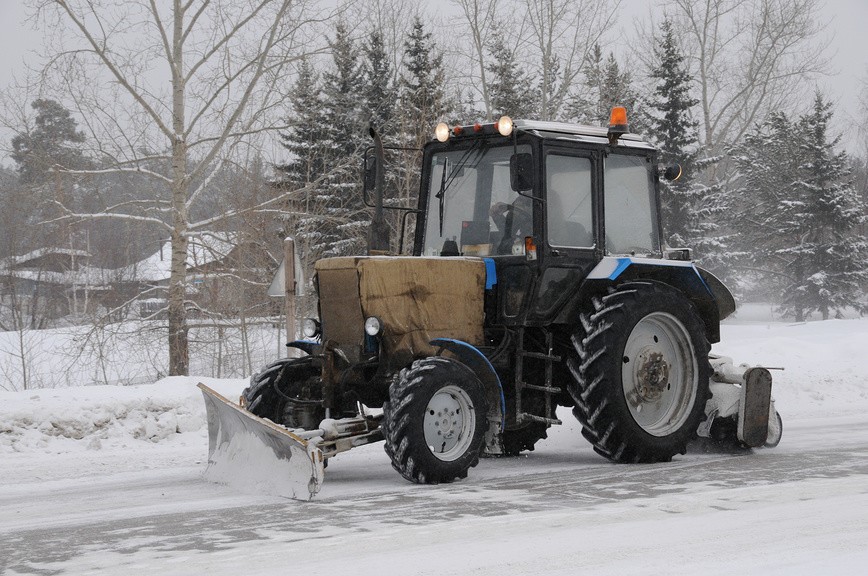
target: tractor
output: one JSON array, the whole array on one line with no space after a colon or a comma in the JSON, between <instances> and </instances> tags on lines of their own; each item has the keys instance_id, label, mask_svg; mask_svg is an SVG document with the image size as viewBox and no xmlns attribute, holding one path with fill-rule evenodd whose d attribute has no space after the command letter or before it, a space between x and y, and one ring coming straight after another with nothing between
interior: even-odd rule
<instances>
[{"instance_id":1,"label":"tractor","mask_svg":"<svg viewBox=\"0 0 868 576\"><path fill-rule=\"evenodd\" d=\"M256 373L236 404L202 385L208 410L211 466L219 466L236 438L253 436L271 448L275 458L293 462L301 498L319 491L328 459L355 447L382 441L393 467L410 482L444 484L466 477L483 455L512 456L534 448L560 420L557 407L570 408L596 453L616 463L667 463L699 435L727 439L745 447L774 446L780 439L782 425L771 395L771 372L710 355L710 345L720 340L720 321L736 310L733 295L717 277L693 263L691 249L664 246L660 215L660 180L680 177L680 165L658 166L657 149L627 128L626 110L614 108L609 128L501 118L496 122L451 127L442 122L423 149L418 205L405 211L416 218L411 253L392 255L383 213L391 207L383 192L385 165L382 141L373 129L373 153L365 164L365 194L373 210L368 255L322 259L315 263L318 316L303 321L303 338L286 344L303 355L281 359Z\"/></svg>"}]
</instances>

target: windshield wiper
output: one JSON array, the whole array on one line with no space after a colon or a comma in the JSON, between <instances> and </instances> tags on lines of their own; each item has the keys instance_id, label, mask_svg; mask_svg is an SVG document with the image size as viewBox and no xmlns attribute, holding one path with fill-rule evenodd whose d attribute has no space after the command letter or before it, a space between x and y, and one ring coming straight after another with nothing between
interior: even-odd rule
<instances>
[{"instance_id":1,"label":"windshield wiper","mask_svg":"<svg viewBox=\"0 0 868 576\"><path fill-rule=\"evenodd\" d=\"M443 237L444 208L444 199L447 186L447 177L449 164L448 157L444 157L444 161L440 186L438 193L434 196L439 199L439 236Z\"/></svg>"},{"instance_id":2,"label":"windshield wiper","mask_svg":"<svg viewBox=\"0 0 868 576\"><path fill-rule=\"evenodd\" d=\"M461 172L470 159L472 154L477 151L481 151L477 158L477 163L484 155L481 150L484 140L477 140L467 149L463 153L456 163L455 168L450 171L448 157L444 156L444 162L443 169L439 191L435 196L439 201L439 236L443 237L443 226L444 214L445 194L448 188Z\"/></svg>"}]
</instances>

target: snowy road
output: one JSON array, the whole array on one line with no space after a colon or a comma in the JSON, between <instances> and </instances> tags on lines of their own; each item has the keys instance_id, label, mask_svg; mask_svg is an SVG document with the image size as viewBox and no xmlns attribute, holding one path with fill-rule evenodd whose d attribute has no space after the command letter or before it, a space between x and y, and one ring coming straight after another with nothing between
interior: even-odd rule
<instances>
[{"instance_id":1,"label":"snowy road","mask_svg":"<svg viewBox=\"0 0 868 576\"><path fill-rule=\"evenodd\" d=\"M577 423L560 427L527 458L483 460L465 482L435 487L410 485L392 471L379 445L340 456L328 469L324 489L311 504L248 494L202 481L202 455L189 450L141 456L140 469L106 472L111 453L78 454L47 469L23 455L8 458L0 491L0 574L247 574L281 570L296 574L354 573L523 574L636 574L829 573L862 573L868 562L868 420L859 415L785 421L785 439L777 449L737 455L694 451L670 464L639 466L612 465L595 455L579 436Z\"/></svg>"}]
</instances>

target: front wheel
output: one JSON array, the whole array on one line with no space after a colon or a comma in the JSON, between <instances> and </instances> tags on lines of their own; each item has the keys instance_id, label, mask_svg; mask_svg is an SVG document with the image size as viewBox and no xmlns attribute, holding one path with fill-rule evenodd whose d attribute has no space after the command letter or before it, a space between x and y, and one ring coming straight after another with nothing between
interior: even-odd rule
<instances>
[{"instance_id":1,"label":"front wheel","mask_svg":"<svg viewBox=\"0 0 868 576\"><path fill-rule=\"evenodd\" d=\"M320 372L313 364L311 356L300 358L285 358L273 363L251 377L250 385L242 391L242 396L246 409L253 414L290 428L314 429L324 417L320 393Z\"/></svg>"},{"instance_id":2,"label":"front wheel","mask_svg":"<svg viewBox=\"0 0 868 576\"><path fill-rule=\"evenodd\" d=\"M389 401L384 404L383 434L385 439L385 450L390 457L394 468L404 477L412 482L429 484L446 483L466 477L468 469L478 464L487 425L487 401L482 384L472 371L462 364L442 357L430 357L415 362L397 376L390 386Z\"/></svg>"},{"instance_id":3,"label":"front wheel","mask_svg":"<svg viewBox=\"0 0 868 576\"><path fill-rule=\"evenodd\" d=\"M605 296L593 299L594 308L581 316L582 327L572 336L577 355L569 363L574 379L570 391L576 403L574 413L583 425L583 434L601 455L618 462L653 462L668 461L676 454L685 453L687 443L695 437L709 394L710 366L707 359L709 348L702 322L690 301L674 289L653 283L633 282L618 287Z\"/></svg>"}]
</instances>

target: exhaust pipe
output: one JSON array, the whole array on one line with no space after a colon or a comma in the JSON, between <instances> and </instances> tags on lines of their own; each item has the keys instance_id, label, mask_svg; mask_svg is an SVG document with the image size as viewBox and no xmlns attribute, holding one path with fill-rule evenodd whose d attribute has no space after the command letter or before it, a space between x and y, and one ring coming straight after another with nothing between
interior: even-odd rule
<instances>
[{"instance_id":1,"label":"exhaust pipe","mask_svg":"<svg viewBox=\"0 0 868 576\"><path fill-rule=\"evenodd\" d=\"M381 138L374 128L370 125L369 132L374 141L375 161L374 171L375 175L374 179L375 207L374 214L369 232L368 243L368 255L385 254L389 253L389 230L383 216L384 174L384 150Z\"/></svg>"}]
</instances>

